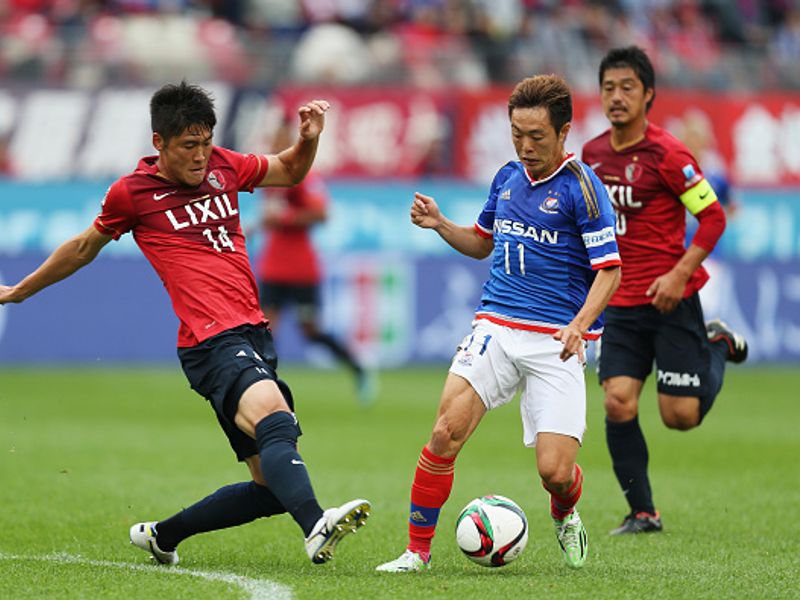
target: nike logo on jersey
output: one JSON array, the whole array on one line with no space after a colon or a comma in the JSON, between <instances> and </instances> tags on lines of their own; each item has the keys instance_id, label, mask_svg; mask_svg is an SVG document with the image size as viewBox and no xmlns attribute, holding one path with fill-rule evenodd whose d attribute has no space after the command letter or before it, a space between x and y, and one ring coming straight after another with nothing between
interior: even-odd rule
<instances>
[{"instance_id":1,"label":"nike logo on jersey","mask_svg":"<svg viewBox=\"0 0 800 600\"><path fill-rule=\"evenodd\" d=\"M154 201L158 201L170 195L174 194L178 190L173 190L175 191L172 191L160 194L156 193L153 194L153 199Z\"/></svg>"}]
</instances>

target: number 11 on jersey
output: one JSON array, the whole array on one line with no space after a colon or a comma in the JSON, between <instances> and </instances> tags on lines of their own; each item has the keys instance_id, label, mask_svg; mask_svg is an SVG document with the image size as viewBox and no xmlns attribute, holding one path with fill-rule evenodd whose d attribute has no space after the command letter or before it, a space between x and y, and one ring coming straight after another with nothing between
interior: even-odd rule
<instances>
[{"instance_id":1,"label":"number 11 on jersey","mask_svg":"<svg viewBox=\"0 0 800 600\"><path fill-rule=\"evenodd\" d=\"M525 274L524 245L518 242L517 247L519 262L519 268L520 274L524 276ZM510 244L507 240L504 244L505 262L505 270L506 274L511 274L510 253Z\"/></svg>"}]
</instances>

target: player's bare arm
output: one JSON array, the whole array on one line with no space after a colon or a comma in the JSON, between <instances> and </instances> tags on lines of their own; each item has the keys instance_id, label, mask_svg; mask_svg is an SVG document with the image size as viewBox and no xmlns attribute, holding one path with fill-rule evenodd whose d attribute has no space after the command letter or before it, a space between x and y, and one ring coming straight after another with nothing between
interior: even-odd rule
<instances>
[{"instance_id":1,"label":"player's bare arm","mask_svg":"<svg viewBox=\"0 0 800 600\"><path fill-rule=\"evenodd\" d=\"M683 297L686 285L692 275L710 253L706 250L693 244L691 244L679 262L670 271L655 279L648 289L646 295L652 297L651 303L656 309L665 314L673 311Z\"/></svg>"},{"instance_id":2,"label":"player's bare arm","mask_svg":"<svg viewBox=\"0 0 800 600\"><path fill-rule=\"evenodd\" d=\"M621 277L621 270L619 266L615 266L599 270L596 275L583 306L573 320L565 327L553 335L554 339L561 341L564 346L560 355L561 360L565 361L577 353L581 362L585 362L583 336L603 311L619 285Z\"/></svg>"},{"instance_id":3,"label":"player's bare arm","mask_svg":"<svg viewBox=\"0 0 800 600\"><path fill-rule=\"evenodd\" d=\"M325 112L330 109L330 104L324 100L312 100L299 108L298 113L300 120L298 131L299 135L295 144L275 155L268 155L269 167L263 180L259 183L257 187L274 186L278 187L295 185L304 179L314 160L318 145L320 135L324 127Z\"/></svg>"},{"instance_id":4,"label":"player's bare arm","mask_svg":"<svg viewBox=\"0 0 800 600\"><path fill-rule=\"evenodd\" d=\"M92 261L103 247L110 241L113 237L99 233L93 225L85 231L62 244L33 272L27 276L14 286L0 286L0 304L21 302L41 290L69 276Z\"/></svg>"},{"instance_id":5,"label":"player's bare arm","mask_svg":"<svg viewBox=\"0 0 800 600\"><path fill-rule=\"evenodd\" d=\"M410 213L412 223L421 228L434 230L452 247L463 254L478 259L486 258L492 252L493 242L491 238L482 238L473 227L465 227L457 225L445 217L432 197L416 192L411 208Z\"/></svg>"}]
</instances>

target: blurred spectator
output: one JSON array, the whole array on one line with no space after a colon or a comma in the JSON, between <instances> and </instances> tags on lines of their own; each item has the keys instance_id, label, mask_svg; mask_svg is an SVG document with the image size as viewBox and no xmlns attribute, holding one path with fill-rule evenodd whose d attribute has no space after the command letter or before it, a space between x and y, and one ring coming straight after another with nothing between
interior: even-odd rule
<instances>
[{"instance_id":1,"label":"blurred spectator","mask_svg":"<svg viewBox=\"0 0 800 600\"><path fill-rule=\"evenodd\" d=\"M157 83L176 74L267 87L293 80L307 82L382 83L389 81L427 88L508 83L534 72L567 72L576 91L594 90L595 59L609 48L635 44L650 50L663 85L713 88L800 87L797 65L799 6L792 0L201 0L0 0L0 71L6 78L96 85L119 79L131 83ZM195 55L193 42L200 38L208 64Z\"/></svg>"},{"instance_id":2,"label":"blurred spectator","mask_svg":"<svg viewBox=\"0 0 800 600\"><path fill-rule=\"evenodd\" d=\"M292 59L291 73L296 80L302 82L331 83L345 83L350 84L366 82L372 76L372 60L367 46L359 35L350 27L335 23L324 23L312 27L300 38Z\"/></svg>"}]
</instances>

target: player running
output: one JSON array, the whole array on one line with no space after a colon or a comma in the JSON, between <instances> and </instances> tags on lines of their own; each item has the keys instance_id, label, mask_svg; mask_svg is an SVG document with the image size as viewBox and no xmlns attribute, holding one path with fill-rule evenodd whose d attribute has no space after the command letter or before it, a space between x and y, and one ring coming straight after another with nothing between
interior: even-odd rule
<instances>
[{"instance_id":1,"label":"player running","mask_svg":"<svg viewBox=\"0 0 800 600\"><path fill-rule=\"evenodd\" d=\"M576 459L585 428L584 340L599 338L603 326L601 312L619 283L620 260L615 242L613 210L603 186L589 168L563 149L572 123L571 91L560 77L542 75L522 80L511 94L508 106L512 137L519 160L505 164L496 174L487 201L474 227L458 226L443 215L432 197L417 193L411 208L411 220L416 226L435 230L448 244L465 255L480 259L492 256L489 278L484 287L471 332L460 343L447 376L434 429L418 460L411 491L408 547L398 559L376 567L379 572L416 572L430 565L431 545L440 512L452 489L455 458L487 411L511 402L519 388L525 445L535 447L538 472L550 498L550 507L558 540L568 565L577 569L584 564L588 548L586 532L575 506L581 496L583 475Z\"/></svg>"},{"instance_id":2,"label":"player running","mask_svg":"<svg viewBox=\"0 0 800 600\"><path fill-rule=\"evenodd\" d=\"M294 145L272 156L243 155L212 144L216 117L212 99L204 89L184 83L162 87L151 97L152 142L159 155L141 158L135 171L112 184L103 200L100 214L87 230L59 246L41 266L13 287L0 286L0 304L22 301L91 262L105 245L129 231L164 283L180 322L177 353L192 388L209 401L238 459L246 463L253 480L224 487L164 521L138 523L129 529L131 542L149 553L160 564L178 563L177 544L198 533L240 525L264 517L288 512L303 530L307 554L314 564L328 561L341 538L361 526L369 515L370 503L359 499L325 511L318 505L304 462L296 448L300 432L289 386L278 377L273 341L259 304L255 278L251 270L240 225L238 192L264 186L290 186L302 180L313 162L329 105L325 100L313 100L299 108L299 135Z\"/></svg>"},{"instance_id":3,"label":"player running","mask_svg":"<svg viewBox=\"0 0 800 600\"><path fill-rule=\"evenodd\" d=\"M738 363L747 359L747 343L719 320L705 324L698 292L709 278L702 264L724 231L726 215L692 155L681 142L646 118L655 97L655 74L648 56L636 46L611 50L600 63L599 76L603 109L612 127L583 146L583 159L604 182L617 215L616 230L620 253L625 265L620 287L609 302L599 364L599 377L605 391L606 435L614 470L631 510L613 534L661 531L662 521L654 506L648 474L648 449L638 421L638 402L644 382L656 362L659 410L666 427L687 431L701 423L722 387L726 360ZM686 209L698 220L699 226L688 249L684 247Z\"/></svg>"}]
</instances>

